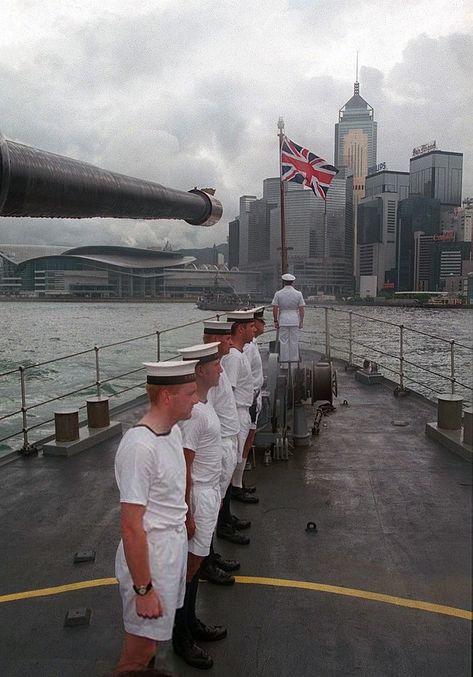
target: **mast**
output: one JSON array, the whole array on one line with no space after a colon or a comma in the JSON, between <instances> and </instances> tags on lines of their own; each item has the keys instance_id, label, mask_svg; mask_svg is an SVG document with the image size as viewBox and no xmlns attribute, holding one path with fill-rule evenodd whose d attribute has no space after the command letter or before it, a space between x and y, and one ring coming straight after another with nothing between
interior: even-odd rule
<instances>
[{"instance_id":1,"label":"mast","mask_svg":"<svg viewBox=\"0 0 473 677\"><path fill-rule=\"evenodd\" d=\"M285 216L284 203L284 191L282 177L282 147L284 136L284 121L281 116L278 121L279 137L279 156L280 178L280 215L281 251L281 274L284 274L288 272L287 250L286 241Z\"/></svg>"}]
</instances>

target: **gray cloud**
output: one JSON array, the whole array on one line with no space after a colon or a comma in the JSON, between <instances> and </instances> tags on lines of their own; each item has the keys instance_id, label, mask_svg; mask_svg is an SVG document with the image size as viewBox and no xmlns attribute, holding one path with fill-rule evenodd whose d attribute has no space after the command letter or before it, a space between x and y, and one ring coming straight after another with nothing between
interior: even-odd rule
<instances>
[{"instance_id":1,"label":"gray cloud","mask_svg":"<svg viewBox=\"0 0 473 677\"><path fill-rule=\"evenodd\" d=\"M122 242L145 246L169 240L176 246L205 245L225 240L228 222L237 212L240 193L261 194L263 179L278 172L276 121L284 114L287 134L329 160L333 160L333 134L339 108L351 97L352 83L336 68L318 67L317 36L325 38L320 48L336 56L354 11L351 2L340 2L337 12L320 13L315 24L314 5L303 0L278 1L272 9L252 5L254 16L230 4L211 2L204 11L200 3L188 2L185 12L178 12L172 3L132 16L104 11L84 12L84 18L62 16L53 27L50 38L29 46L29 53L15 61L3 58L0 68L0 126L7 137L94 163L107 168L185 190L195 186L215 186L226 211L222 223L210 229L195 228L177 222L0 220L0 241L73 244ZM436 37L420 35L408 41L400 59L392 66L363 66L360 71L361 93L374 108L378 122L378 157L394 169L407 169L412 147L436 137L440 149L464 151L464 194L473 194L472 139L470 130L472 39L466 32ZM283 26L269 20L269 12L285 12ZM292 53L290 39L299 30L300 42ZM369 0L361 4L363 11L372 11L376 4Z\"/></svg>"}]
</instances>

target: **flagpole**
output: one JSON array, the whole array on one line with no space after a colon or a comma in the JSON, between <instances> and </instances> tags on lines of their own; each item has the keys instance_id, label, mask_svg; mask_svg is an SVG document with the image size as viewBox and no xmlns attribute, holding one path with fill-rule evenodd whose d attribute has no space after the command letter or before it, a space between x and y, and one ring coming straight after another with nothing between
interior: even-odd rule
<instances>
[{"instance_id":1,"label":"flagpole","mask_svg":"<svg viewBox=\"0 0 473 677\"><path fill-rule=\"evenodd\" d=\"M279 157L280 179L280 224L281 246L281 274L284 274L288 272L287 250L286 239L285 219L284 198L284 193L282 177L282 160L281 162L282 147L284 135L284 121L281 116L278 121L279 137Z\"/></svg>"}]
</instances>

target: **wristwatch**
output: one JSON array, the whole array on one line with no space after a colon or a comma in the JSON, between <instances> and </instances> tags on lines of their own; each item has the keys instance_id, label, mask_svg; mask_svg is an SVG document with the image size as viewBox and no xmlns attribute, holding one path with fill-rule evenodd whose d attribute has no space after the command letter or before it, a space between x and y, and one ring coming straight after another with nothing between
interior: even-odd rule
<instances>
[{"instance_id":1,"label":"wristwatch","mask_svg":"<svg viewBox=\"0 0 473 677\"><path fill-rule=\"evenodd\" d=\"M133 585L133 589L137 595L142 596L146 595L152 588L152 583L150 580L149 583L145 585L141 585L137 586Z\"/></svg>"}]
</instances>

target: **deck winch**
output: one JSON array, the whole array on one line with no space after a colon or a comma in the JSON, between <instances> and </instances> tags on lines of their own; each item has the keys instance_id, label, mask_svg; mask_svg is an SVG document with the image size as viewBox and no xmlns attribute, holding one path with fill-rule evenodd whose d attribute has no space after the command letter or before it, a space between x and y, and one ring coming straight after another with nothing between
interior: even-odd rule
<instances>
[{"instance_id":1,"label":"deck winch","mask_svg":"<svg viewBox=\"0 0 473 677\"><path fill-rule=\"evenodd\" d=\"M258 420L258 427L254 445L272 449L272 457L276 460L287 460L289 455L289 447L308 446L311 434L318 433L321 415L333 410L333 397L337 395L337 382L336 373L330 361L304 361L297 364L285 364L279 362L278 352L270 352L268 356L266 375L266 387L263 391L262 411ZM308 424L306 407L307 403L317 407L315 419L311 425Z\"/></svg>"}]
</instances>

